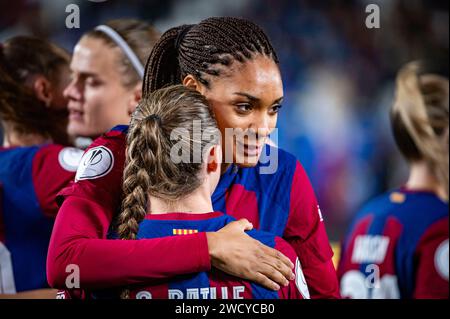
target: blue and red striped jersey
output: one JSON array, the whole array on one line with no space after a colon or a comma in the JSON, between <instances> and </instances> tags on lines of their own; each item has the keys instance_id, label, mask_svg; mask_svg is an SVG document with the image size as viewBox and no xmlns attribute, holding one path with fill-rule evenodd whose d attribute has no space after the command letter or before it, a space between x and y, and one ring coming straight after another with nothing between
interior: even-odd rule
<instances>
[{"instance_id":1,"label":"blue and red striped jersey","mask_svg":"<svg viewBox=\"0 0 450 319\"><path fill-rule=\"evenodd\" d=\"M296 266L295 270L296 280L291 281L289 286L281 288L278 292L267 289L257 284L228 275L216 269L209 271L175 277L169 282L147 285L130 286L130 299L280 299L298 299L309 298L308 290L299 261L293 249L282 239L267 232L252 230L246 233L270 247L277 249L289 257ZM175 213L148 215L140 224L136 240L174 236L181 236L199 232L210 232L219 230L235 219L220 212L213 212L204 214L182 213ZM120 297L120 289L91 292L86 296L93 299L116 298ZM179 258L183 258L181 251ZM70 295L69 290L65 295Z\"/></svg>"},{"instance_id":2,"label":"blue and red striped jersey","mask_svg":"<svg viewBox=\"0 0 450 319\"><path fill-rule=\"evenodd\" d=\"M443 201L433 193L424 191L412 191L402 188L385 194L371 201L357 214L343 245L342 254L338 271L342 297L352 298L449 298L449 285L448 281L449 263L448 255L449 245L449 230L448 226L449 218L448 203Z\"/></svg>"},{"instance_id":3,"label":"blue and red striped jersey","mask_svg":"<svg viewBox=\"0 0 450 319\"><path fill-rule=\"evenodd\" d=\"M11 293L48 287L45 266L48 246L53 224L58 208L55 200L56 194L73 179L83 151L63 146L50 144L46 145L27 147L0 148L0 192L1 196L0 211L0 293Z\"/></svg>"},{"instance_id":4,"label":"blue and red striped jersey","mask_svg":"<svg viewBox=\"0 0 450 319\"><path fill-rule=\"evenodd\" d=\"M339 291L336 273L331 259L333 255L317 200L306 173L297 159L289 153L277 148L266 145L260 162L254 167L243 168L233 164L224 172L212 197L214 210L228 214L237 219L246 218L258 229L269 232L286 240L294 249L301 262L312 297L322 298L339 297ZM86 199L97 204L112 215L120 208L122 197L122 176L124 168L127 126L118 126L96 140L85 153L74 183L60 192L59 201L71 195ZM276 166L269 174L263 174L264 170L270 170L271 164Z\"/></svg>"}]
</instances>

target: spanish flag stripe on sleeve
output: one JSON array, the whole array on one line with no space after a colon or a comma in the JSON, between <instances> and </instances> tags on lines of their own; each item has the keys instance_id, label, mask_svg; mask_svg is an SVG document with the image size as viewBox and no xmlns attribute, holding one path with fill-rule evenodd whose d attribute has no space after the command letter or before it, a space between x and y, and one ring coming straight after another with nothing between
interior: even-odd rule
<instances>
[{"instance_id":1,"label":"spanish flag stripe on sleeve","mask_svg":"<svg viewBox=\"0 0 450 319\"><path fill-rule=\"evenodd\" d=\"M182 235L193 234L198 233L198 230L196 229L173 229L173 235Z\"/></svg>"}]
</instances>

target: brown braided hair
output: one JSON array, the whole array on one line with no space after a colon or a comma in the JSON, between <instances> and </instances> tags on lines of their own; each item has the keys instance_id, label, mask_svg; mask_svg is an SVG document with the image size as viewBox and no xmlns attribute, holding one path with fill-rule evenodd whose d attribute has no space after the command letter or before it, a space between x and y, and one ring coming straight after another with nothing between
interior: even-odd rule
<instances>
[{"instance_id":1,"label":"brown braided hair","mask_svg":"<svg viewBox=\"0 0 450 319\"><path fill-rule=\"evenodd\" d=\"M154 46L146 65L143 88L143 96L160 88L170 85L179 84L186 75L190 74L207 87L210 85L208 76L220 76L224 67L228 67L235 61L244 62L253 58L257 53L268 57L278 64L278 58L268 38L262 29L254 23L244 19L231 17L214 17L203 20L198 24L181 26L172 28L165 32Z\"/></svg>"},{"instance_id":2,"label":"brown braided hair","mask_svg":"<svg viewBox=\"0 0 450 319\"><path fill-rule=\"evenodd\" d=\"M397 79L395 100L391 110L391 120L394 138L401 152L407 160L412 162L421 160L425 160L437 180L444 189L446 197L448 200L449 184L449 87L448 77L427 71L427 63L416 61L407 64L399 71Z\"/></svg>"},{"instance_id":3,"label":"brown braided hair","mask_svg":"<svg viewBox=\"0 0 450 319\"><path fill-rule=\"evenodd\" d=\"M201 185L202 181L200 174L203 161L196 163L191 160L177 163L173 161L171 152L178 143L190 154L197 149L203 155L209 146L219 144L218 128L212 112L204 96L198 92L181 85L177 85L158 90L142 99L133 114L127 136L127 142L126 161L123 176L123 188L124 198L122 204L122 209L117 221L117 231L121 239L136 239L139 225L147 213L149 195L163 199L170 204L188 195ZM129 292L126 288L122 294L122 298L128 298ZM194 131L194 122L198 125L199 131ZM173 139L173 132L178 137Z\"/></svg>"},{"instance_id":4,"label":"brown braided hair","mask_svg":"<svg viewBox=\"0 0 450 319\"><path fill-rule=\"evenodd\" d=\"M67 144L68 138L65 128L67 124L67 110L56 110L46 106L44 102L38 99L32 89L25 83L34 75L42 75L56 86L60 80L59 75L63 66L69 67L70 55L64 50L51 43L39 38L28 36L18 36L9 39L0 46L0 118L3 125L7 125L19 134L38 134L51 139L56 143Z\"/></svg>"}]
</instances>

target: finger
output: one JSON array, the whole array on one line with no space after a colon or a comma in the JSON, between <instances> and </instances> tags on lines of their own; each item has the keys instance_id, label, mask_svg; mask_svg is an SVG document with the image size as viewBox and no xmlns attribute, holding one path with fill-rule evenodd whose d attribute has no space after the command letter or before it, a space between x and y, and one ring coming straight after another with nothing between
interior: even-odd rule
<instances>
[{"instance_id":1,"label":"finger","mask_svg":"<svg viewBox=\"0 0 450 319\"><path fill-rule=\"evenodd\" d=\"M250 278L248 279L260 285L272 290L277 291L280 289L280 285L279 285L268 277L261 273L256 272L252 278Z\"/></svg>"},{"instance_id":2,"label":"finger","mask_svg":"<svg viewBox=\"0 0 450 319\"><path fill-rule=\"evenodd\" d=\"M269 267L272 275L270 275L272 280L274 280L278 283L283 286L285 286L289 285L289 280L291 280L293 274L291 270L287 267L278 261L273 260L273 259L268 258L260 262L264 264ZM277 265L274 264L277 263Z\"/></svg>"},{"instance_id":3,"label":"finger","mask_svg":"<svg viewBox=\"0 0 450 319\"><path fill-rule=\"evenodd\" d=\"M270 256L278 260L291 269L295 268L294 267L294 265L292 261L282 253L280 251L273 248L267 246L263 244L261 244L261 246L263 250L263 255L266 256Z\"/></svg>"},{"instance_id":4,"label":"finger","mask_svg":"<svg viewBox=\"0 0 450 319\"><path fill-rule=\"evenodd\" d=\"M269 264L264 261L261 261L258 265L255 271L260 273L267 277L271 280L277 283L278 285L283 286L287 286L289 283L288 279L279 271L276 268Z\"/></svg>"},{"instance_id":5,"label":"finger","mask_svg":"<svg viewBox=\"0 0 450 319\"><path fill-rule=\"evenodd\" d=\"M291 265L293 266L289 259L286 260L280 257L286 257L280 252L275 250L275 252L267 252L263 253L260 257L261 261L262 262L269 265L274 268L283 275L286 280L291 280L295 279L295 276L292 269ZM264 247L267 248L269 247Z\"/></svg>"},{"instance_id":6,"label":"finger","mask_svg":"<svg viewBox=\"0 0 450 319\"><path fill-rule=\"evenodd\" d=\"M236 226L236 228L240 229L242 231L247 231L253 229L253 224L248 221L248 220L244 218L234 222Z\"/></svg>"}]
</instances>

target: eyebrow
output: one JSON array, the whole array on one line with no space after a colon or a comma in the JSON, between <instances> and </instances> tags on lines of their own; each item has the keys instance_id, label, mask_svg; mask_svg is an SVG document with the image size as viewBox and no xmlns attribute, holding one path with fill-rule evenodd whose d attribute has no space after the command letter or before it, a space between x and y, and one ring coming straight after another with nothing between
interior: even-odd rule
<instances>
[{"instance_id":1,"label":"eyebrow","mask_svg":"<svg viewBox=\"0 0 450 319\"><path fill-rule=\"evenodd\" d=\"M94 77L98 78L99 76L98 74L87 71L85 72L86 71L82 71L77 73L79 74L79 75L83 77Z\"/></svg>"},{"instance_id":2,"label":"eyebrow","mask_svg":"<svg viewBox=\"0 0 450 319\"><path fill-rule=\"evenodd\" d=\"M260 99L256 97L246 93L242 92L234 92L233 94L245 97L254 102L259 102L260 100ZM273 104L280 103L284 98L283 96L274 101Z\"/></svg>"}]
</instances>

